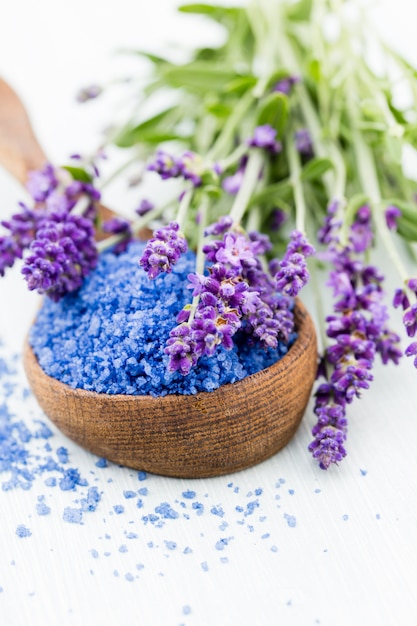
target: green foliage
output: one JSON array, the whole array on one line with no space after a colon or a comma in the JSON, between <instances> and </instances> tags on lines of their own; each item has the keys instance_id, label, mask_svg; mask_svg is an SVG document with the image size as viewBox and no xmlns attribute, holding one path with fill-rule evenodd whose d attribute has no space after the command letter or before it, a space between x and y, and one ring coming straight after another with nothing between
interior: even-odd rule
<instances>
[{"instance_id":1,"label":"green foliage","mask_svg":"<svg viewBox=\"0 0 417 626\"><path fill-rule=\"evenodd\" d=\"M73 179L82 182L87 183L91 183L93 179L92 178L92 177L84 168L65 165L63 168L64 169L70 173Z\"/></svg>"},{"instance_id":2,"label":"green foliage","mask_svg":"<svg viewBox=\"0 0 417 626\"><path fill-rule=\"evenodd\" d=\"M277 130L277 136L282 137L287 123L289 110L289 105L287 96L279 92L274 92L264 98L260 105L257 121L258 126L268 124Z\"/></svg>"}]
</instances>

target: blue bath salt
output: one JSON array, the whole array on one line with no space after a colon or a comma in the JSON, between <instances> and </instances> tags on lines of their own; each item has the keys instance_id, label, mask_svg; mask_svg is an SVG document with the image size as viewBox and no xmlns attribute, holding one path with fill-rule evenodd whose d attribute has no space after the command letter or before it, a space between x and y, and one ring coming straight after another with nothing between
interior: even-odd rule
<instances>
[{"instance_id":1,"label":"blue bath salt","mask_svg":"<svg viewBox=\"0 0 417 626\"><path fill-rule=\"evenodd\" d=\"M191 301L191 291L187 289L189 272L195 272L195 255L191 252L183 255L171 273L158 276L155 280L150 280L138 263L145 244L134 241L125 253L118 256L109 251L102 254L97 267L86 279L82 287L75 293L69 294L56 303L46 298L31 330L30 342L41 366L47 374L71 386L101 393L162 396L168 394L193 394L204 391L212 391L221 385L235 382L274 363L287 353L289 347L280 343L276 349L265 350L260 346L248 346L244 335L237 332L232 350L220 347L212 357L202 357L197 366L186 376L168 371L168 356L163 352L171 330L176 324L176 318L181 309Z\"/></svg>"},{"instance_id":2,"label":"blue bath salt","mask_svg":"<svg viewBox=\"0 0 417 626\"><path fill-rule=\"evenodd\" d=\"M122 492L125 499L131 499L136 497L136 492L131 490L126 490Z\"/></svg>"},{"instance_id":3,"label":"blue bath salt","mask_svg":"<svg viewBox=\"0 0 417 626\"><path fill-rule=\"evenodd\" d=\"M288 526L292 528L296 527L296 517L292 515L286 513L285 512L284 517L287 521Z\"/></svg>"},{"instance_id":4,"label":"blue bath salt","mask_svg":"<svg viewBox=\"0 0 417 626\"><path fill-rule=\"evenodd\" d=\"M80 503L82 512L94 512L96 509L101 499L101 495L96 487L89 487L86 498L81 498Z\"/></svg>"},{"instance_id":5,"label":"blue bath salt","mask_svg":"<svg viewBox=\"0 0 417 626\"><path fill-rule=\"evenodd\" d=\"M64 464L68 462L68 451L66 448L62 447L61 447L57 449L56 452L59 462Z\"/></svg>"},{"instance_id":6,"label":"blue bath salt","mask_svg":"<svg viewBox=\"0 0 417 626\"><path fill-rule=\"evenodd\" d=\"M38 515L42 516L47 515L49 514L51 510L50 507L43 502L38 502L36 505L36 511Z\"/></svg>"},{"instance_id":7,"label":"blue bath salt","mask_svg":"<svg viewBox=\"0 0 417 626\"><path fill-rule=\"evenodd\" d=\"M108 463L106 459L104 458L100 458L95 464L95 466L99 468L103 468L108 467Z\"/></svg>"},{"instance_id":8,"label":"blue bath salt","mask_svg":"<svg viewBox=\"0 0 417 626\"><path fill-rule=\"evenodd\" d=\"M16 535L21 538L23 538L31 536L32 534L31 530L24 525L22 524L23 525L19 525L16 529Z\"/></svg>"},{"instance_id":9,"label":"blue bath salt","mask_svg":"<svg viewBox=\"0 0 417 626\"><path fill-rule=\"evenodd\" d=\"M182 496L187 499L191 499L195 498L196 494L196 492L191 490L187 490L183 492L182 491Z\"/></svg>"},{"instance_id":10,"label":"blue bath salt","mask_svg":"<svg viewBox=\"0 0 417 626\"><path fill-rule=\"evenodd\" d=\"M63 520L67 522L77 524L81 524L82 522L82 510L70 507L65 507L63 514Z\"/></svg>"}]
</instances>

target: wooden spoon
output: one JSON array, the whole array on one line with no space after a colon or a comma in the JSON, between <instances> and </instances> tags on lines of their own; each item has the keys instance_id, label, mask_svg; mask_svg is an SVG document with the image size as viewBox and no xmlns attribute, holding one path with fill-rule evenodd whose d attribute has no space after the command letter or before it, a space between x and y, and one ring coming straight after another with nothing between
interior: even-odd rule
<instances>
[{"instance_id":1,"label":"wooden spoon","mask_svg":"<svg viewBox=\"0 0 417 626\"><path fill-rule=\"evenodd\" d=\"M265 460L286 445L297 429L305 410L316 374L317 348L315 329L311 319L303 305L297 301L295 312L297 339L285 357L275 364L234 384L225 385L213 392L193 395L170 395L162 397L115 395L101 394L72 388L45 374L27 340L24 352L24 364L29 382L40 405L48 416L66 435L85 448L116 463L169 476L193 478L221 475L246 468ZM20 99L7 83L0 79L0 163L22 184L26 183L29 171L40 168L48 161L34 134L28 116ZM100 204L99 211L101 218L108 219L113 213Z\"/></svg>"},{"instance_id":2,"label":"wooden spoon","mask_svg":"<svg viewBox=\"0 0 417 626\"><path fill-rule=\"evenodd\" d=\"M49 161L35 135L27 112L20 98L7 82L0 78L0 164L18 181L25 187L30 171L40 169ZM101 220L107 220L114 216L113 211L99 203L98 213Z\"/></svg>"}]
</instances>

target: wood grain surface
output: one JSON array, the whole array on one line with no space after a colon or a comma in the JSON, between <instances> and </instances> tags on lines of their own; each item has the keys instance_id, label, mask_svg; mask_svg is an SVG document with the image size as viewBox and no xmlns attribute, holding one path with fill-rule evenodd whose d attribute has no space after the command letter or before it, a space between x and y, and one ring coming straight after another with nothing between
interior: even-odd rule
<instances>
[{"instance_id":1,"label":"wood grain surface","mask_svg":"<svg viewBox=\"0 0 417 626\"><path fill-rule=\"evenodd\" d=\"M296 323L298 338L285 357L275 364L234 384L225 385L214 391L189 396L172 394L163 397L114 395L100 394L70 387L46 375L39 365L30 345L26 342L24 354L24 365L30 385L40 405L52 421L69 437L85 448L116 463L162 475L178 477L205 477L221 475L247 468L268 458L284 447L294 434L304 413L316 374L317 358L316 334L311 318L302 303L298 302L296 308Z\"/></svg>"}]
</instances>

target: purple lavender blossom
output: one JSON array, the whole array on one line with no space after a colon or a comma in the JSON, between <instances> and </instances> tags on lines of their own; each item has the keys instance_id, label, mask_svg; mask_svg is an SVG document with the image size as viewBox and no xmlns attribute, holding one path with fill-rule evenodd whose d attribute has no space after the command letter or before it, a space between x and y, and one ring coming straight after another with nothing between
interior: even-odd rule
<instances>
[{"instance_id":1,"label":"purple lavender blossom","mask_svg":"<svg viewBox=\"0 0 417 626\"><path fill-rule=\"evenodd\" d=\"M274 86L273 91L281 92L286 95L290 94L294 85L300 82L300 78L294 75L290 75L283 78L278 81Z\"/></svg>"},{"instance_id":2,"label":"purple lavender blossom","mask_svg":"<svg viewBox=\"0 0 417 626\"><path fill-rule=\"evenodd\" d=\"M149 163L147 169L150 171L154 171L160 175L163 180L180 177L181 173L181 168L175 157L166 152L162 150L158 150L153 161Z\"/></svg>"},{"instance_id":3,"label":"purple lavender blossom","mask_svg":"<svg viewBox=\"0 0 417 626\"><path fill-rule=\"evenodd\" d=\"M187 243L185 238L179 230L179 224L175 222L171 222L170 224L154 232L154 237L148 241L139 263L144 268L147 273L149 278L153 279L163 272L170 273L182 254L186 252L187 248Z\"/></svg>"},{"instance_id":4,"label":"purple lavender blossom","mask_svg":"<svg viewBox=\"0 0 417 626\"><path fill-rule=\"evenodd\" d=\"M282 147L280 142L276 140L276 136L277 132L273 127L268 124L264 124L266 125L257 126L254 131L252 138L248 140L248 145L252 147L264 149L274 154L275 154L281 151Z\"/></svg>"},{"instance_id":5,"label":"purple lavender blossom","mask_svg":"<svg viewBox=\"0 0 417 626\"><path fill-rule=\"evenodd\" d=\"M223 234L230 229L233 224L233 219L229 216L221 216L218 221L210 225L205 229L204 234L206 236L215 235L219 235Z\"/></svg>"},{"instance_id":6,"label":"purple lavender blossom","mask_svg":"<svg viewBox=\"0 0 417 626\"><path fill-rule=\"evenodd\" d=\"M408 357L413 356L415 357L413 363L415 368L417 368L417 342L413 342L406 348L405 355Z\"/></svg>"},{"instance_id":7,"label":"purple lavender blossom","mask_svg":"<svg viewBox=\"0 0 417 626\"><path fill-rule=\"evenodd\" d=\"M287 343L294 328L293 303L292 299L277 292L274 279L264 271L257 255L262 254L271 247L268 238L259 233L254 232L248 236L227 230L220 239L209 242L203 249L209 262L208 275L198 274L190 274L188 278L193 297L198 299L191 317L189 305L177 317L179 325L173 330L165 351L169 356L169 369L187 374L202 355L211 356L219 345L231 349L235 333L240 331L248 335L248 341L257 342L267 348L276 347L279 339ZM228 220L220 220L210 228L210 233L219 234L226 228L231 228Z\"/></svg>"},{"instance_id":8,"label":"purple lavender blossom","mask_svg":"<svg viewBox=\"0 0 417 626\"><path fill-rule=\"evenodd\" d=\"M417 298L417 278L412 278L405 281L406 286L410 292L408 294L406 289L396 289L392 305L396 308L400 308L404 311L403 318L403 323L408 336L414 338L417 332L417 302L410 304L410 298L413 294ZM414 356L416 352L414 352L416 343L412 342L405 350L405 356ZM417 358L414 361L414 366L417 367Z\"/></svg>"},{"instance_id":9,"label":"purple lavender blossom","mask_svg":"<svg viewBox=\"0 0 417 626\"><path fill-rule=\"evenodd\" d=\"M169 355L169 368L172 372L177 371L184 375L188 374L197 361L195 353L195 347L194 340L191 335L190 326L186 323L182 323L171 331L165 350L165 353Z\"/></svg>"},{"instance_id":10,"label":"purple lavender blossom","mask_svg":"<svg viewBox=\"0 0 417 626\"><path fill-rule=\"evenodd\" d=\"M290 241L283 259L279 263L275 278L278 291L292 297L297 296L300 291L307 283L309 279L309 274L305 258L314 254L314 249L302 233L298 231L293 231L290 237Z\"/></svg>"},{"instance_id":11,"label":"purple lavender blossom","mask_svg":"<svg viewBox=\"0 0 417 626\"><path fill-rule=\"evenodd\" d=\"M77 290L81 285L84 278L97 264L97 251L94 238L94 228L91 220L81 216L64 213L57 213L50 216L37 231L35 239L30 246L29 255L25 260L22 272L30 290L36 290L40 293L48 295L52 300L57 301L67 293Z\"/></svg>"},{"instance_id":12,"label":"purple lavender blossom","mask_svg":"<svg viewBox=\"0 0 417 626\"><path fill-rule=\"evenodd\" d=\"M397 206L391 205L385 209L385 218L387 226L390 230L397 230L397 221L400 216L401 218L402 212Z\"/></svg>"},{"instance_id":13,"label":"purple lavender blossom","mask_svg":"<svg viewBox=\"0 0 417 626\"><path fill-rule=\"evenodd\" d=\"M244 177L244 168L239 168L234 174L229 176L225 177L222 183L222 187L224 191L225 191L231 195L236 195L241 187Z\"/></svg>"},{"instance_id":14,"label":"purple lavender blossom","mask_svg":"<svg viewBox=\"0 0 417 626\"><path fill-rule=\"evenodd\" d=\"M85 216L90 219L94 219L96 212L96 204L100 199L100 192L94 187L93 183L76 180L74 180L69 172L63 168L54 168L51 164L47 163L41 170L31 171L29 174L29 178L26 186L34 201L38 204L42 205L51 212L70 212L74 207L82 194L89 198L89 204L85 212ZM97 169L93 163L93 170Z\"/></svg>"},{"instance_id":15,"label":"purple lavender blossom","mask_svg":"<svg viewBox=\"0 0 417 626\"><path fill-rule=\"evenodd\" d=\"M327 470L332 463L338 464L346 455L346 451L343 445L346 439L347 433L347 421L345 416L346 402L345 398L336 389L332 383L323 383L318 389L315 395L316 399L315 407L314 411L317 416L317 422L312 431L314 438L308 449L319 463L321 469Z\"/></svg>"},{"instance_id":16,"label":"purple lavender blossom","mask_svg":"<svg viewBox=\"0 0 417 626\"><path fill-rule=\"evenodd\" d=\"M373 233L371 221L371 209L367 204L358 209L355 219L351 226L350 233L350 240L353 246L354 252L362 253L369 248L373 239Z\"/></svg>"},{"instance_id":17,"label":"purple lavender blossom","mask_svg":"<svg viewBox=\"0 0 417 626\"><path fill-rule=\"evenodd\" d=\"M245 236L243 235L232 233L227 233L224 238L222 244L217 251L215 258L217 262L224 264L229 264L233 267L240 267L244 264L254 265L256 262L252 248Z\"/></svg>"},{"instance_id":18,"label":"purple lavender blossom","mask_svg":"<svg viewBox=\"0 0 417 626\"><path fill-rule=\"evenodd\" d=\"M36 202L45 202L49 195L56 189L59 184L56 169L51 164L46 163L42 169L30 171L28 175L28 180L26 184L26 188L32 197Z\"/></svg>"},{"instance_id":19,"label":"purple lavender blossom","mask_svg":"<svg viewBox=\"0 0 417 626\"><path fill-rule=\"evenodd\" d=\"M42 221L45 217L45 212L41 209L35 211L30 209L21 203L22 211L13 215L9 220L1 222L1 225L7 229L10 234L0 237L0 276L4 276L7 267L12 267L15 261L22 258L25 250L29 247L33 240L37 229Z\"/></svg>"},{"instance_id":20,"label":"purple lavender blossom","mask_svg":"<svg viewBox=\"0 0 417 626\"><path fill-rule=\"evenodd\" d=\"M398 347L399 336L387 329L387 307L382 303L383 293L382 287L383 277L377 268L365 265L360 257L371 245L373 235L369 207L364 206L359 209L350 230L349 245L343 246L339 243L334 207L330 207L324 226L321 230L321 236L329 245L328 259L332 262L334 268L330 275L329 285L333 288L333 295L337 299L334 307L335 313L327 317L327 334L335 343L325 350L323 372L331 371L329 381L319 387L316 396L315 412L318 420L312 431L314 438L309 448L322 469L328 469L331 463L339 463L346 454L344 444L347 434L346 407L356 397L360 397L362 390L368 388L373 378L371 372L376 353L380 354L383 364L392 361L397 364L401 353ZM402 297L396 296L400 303Z\"/></svg>"},{"instance_id":21,"label":"purple lavender blossom","mask_svg":"<svg viewBox=\"0 0 417 626\"><path fill-rule=\"evenodd\" d=\"M271 213L271 217L270 228L273 232L279 231L288 218L286 212L279 208L274 208Z\"/></svg>"},{"instance_id":22,"label":"purple lavender blossom","mask_svg":"<svg viewBox=\"0 0 417 626\"><path fill-rule=\"evenodd\" d=\"M304 157L307 159L313 158L314 154L313 146L311 136L309 130L306 128L298 130L295 134L295 143L297 151Z\"/></svg>"},{"instance_id":23,"label":"purple lavender blossom","mask_svg":"<svg viewBox=\"0 0 417 626\"><path fill-rule=\"evenodd\" d=\"M185 151L177 160L177 164L180 170L181 175L183 176L185 180L190 180L195 188L202 185L202 178L205 169L202 157L190 151Z\"/></svg>"},{"instance_id":24,"label":"purple lavender blossom","mask_svg":"<svg viewBox=\"0 0 417 626\"><path fill-rule=\"evenodd\" d=\"M142 199L139 205L135 210L136 214L141 217L150 211L154 208L154 204L148 200L146 199Z\"/></svg>"},{"instance_id":25,"label":"purple lavender blossom","mask_svg":"<svg viewBox=\"0 0 417 626\"><path fill-rule=\"evenodd\" d=\"M330 243L338 240L338 233L341 226L342 222L336 218L336 216L340 206L340 202L336 200L332 200L327 207L327 213L325 217L323 225L318 229L317 237L319 242L326 245Z\"/></svg>"},{"instance_id":26,"label":"purple lavender blossom","mask_svg":"<svg viewBox=\"0 0 417 626\"><path fill-rule=\"evenodd\" d=\"M84 103L90 100L97 98L103 91L102 87L96 84L92 84L88 86L79 90L76 96L76 100L80 103Z\"/></svg>"},{"instance_id":27,"label":"purple lavender blossom","mask_svg":"<svg viewBox=\"0 0 417 626\"><path fill-rule=\"evenodd\" d=\"M123 240L119 242L114 246L113 251L115 254L119 254L125 251L132 240L133 235L130 222L128 220L118 217L113 217L102 224L102 231L106 233L113 234L123 234L124 236Z\"/></svg>"}]
</instances>

